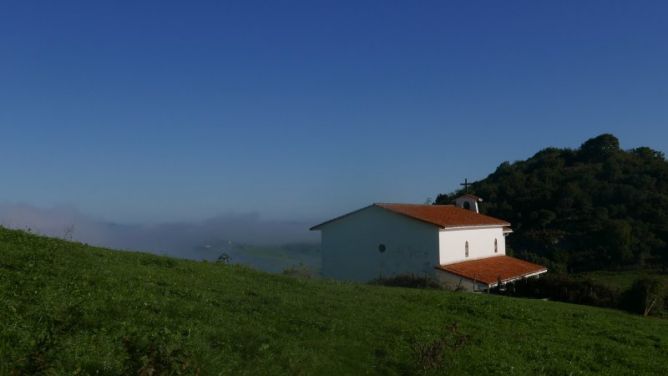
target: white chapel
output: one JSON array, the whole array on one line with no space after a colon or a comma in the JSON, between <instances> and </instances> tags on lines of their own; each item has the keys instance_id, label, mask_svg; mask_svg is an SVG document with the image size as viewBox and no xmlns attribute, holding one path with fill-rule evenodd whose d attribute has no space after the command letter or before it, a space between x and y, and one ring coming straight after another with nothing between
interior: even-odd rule
<instances>
[{"instance_id":1,"label":"white chapel","mask_svg":"<svg viewBox=\"0 0 668 376\"><path fill-rule=\"evenodd\" d=\"M321 231L322 267L323 276L335 279L366 282L378 278L384 278L406 274L432 278L451 288L459 288L470 291L482 291L522 279L537 276L548 271L545 267L506 255L505 237L512 232L509 222L478 213L481 198L468 194L455 199L455 205L427 205L376 203L319 224L310 229Z\"/></svg>"}]
</instances>

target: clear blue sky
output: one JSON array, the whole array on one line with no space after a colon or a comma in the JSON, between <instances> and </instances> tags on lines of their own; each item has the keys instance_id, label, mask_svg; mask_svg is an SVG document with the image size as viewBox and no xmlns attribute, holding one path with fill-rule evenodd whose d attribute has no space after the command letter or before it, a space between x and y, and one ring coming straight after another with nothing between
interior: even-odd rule
<instances>
[{"instance_id":1,"label":"clear blue sky","mask_svg":"<svg viewBox=\"0 0 668 376\"><path fill-rule=\"evenodd\" d=\"M234 2L98 1L3 1L0 6L0 201L47 206L68 203L91 215L127 222L190 220L228 212L258 212L268 218L320 219L376 201L420 202L441 192L452 191L463 178L482 179L504 160L524 159L546 146L577 147L588 138L608 131L620 137L623 147L647 146L668 152L668 2L662 1L350 1L242 1Z\"/></svg>"}]
</instances>

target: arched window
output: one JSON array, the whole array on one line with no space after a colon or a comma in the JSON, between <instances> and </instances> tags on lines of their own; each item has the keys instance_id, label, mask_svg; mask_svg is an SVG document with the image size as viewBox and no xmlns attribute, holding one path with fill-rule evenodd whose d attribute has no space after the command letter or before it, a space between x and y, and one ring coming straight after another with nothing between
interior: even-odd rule
<instances>
[{"instance_id":1,"label":"arched window","mask_svg":"<svg viewBox=\"0 0 668 376\"><path fill-rule=\"evenodd\" d=\"M494 241L494 253L498 253L498 239L495 238Z\"/></svg>"},{"instance_id":2,"label":"arched window","mask_svg":"<svg viewBox=\"0 0 668 376\"><path fill-rule=\"evenodd\" d=\"M464 209L470 210L471 208L471 206L469 202L468 201L464 201L463 206Z\"/></svg>"},{"instance_id":3,"label":"arched window","mask_svg":"<svg viewBox=\"0 0 668 376\"><path fill-rule=\"evenodd\" d=\"M469 243L467 240L465 243L465 257L469 257Z\"/></svg>"}]
</instances>

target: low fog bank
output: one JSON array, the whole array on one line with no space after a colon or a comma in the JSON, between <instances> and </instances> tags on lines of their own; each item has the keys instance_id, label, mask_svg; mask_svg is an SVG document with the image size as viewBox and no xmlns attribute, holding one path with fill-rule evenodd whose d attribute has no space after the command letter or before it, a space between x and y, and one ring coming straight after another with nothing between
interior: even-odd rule
<instances>
[{"instance_id":1,"label":"low fog bank","mask_svg":"<svg viewBox=\"0 0 668 376\"><path fill-rule=\"evenodd\" d=\"M226 252L232 260L257 266L252 258L239 254L245 247L240 245L275 246L293 243L311 243L314 249L319 241L319 233L307 230L313 223L290 221L264 220L257 213L237 214L225 214L197 222L176 222L148 225L127 225L111 223L95 219L80 212L75 207L63 206L48 208L41 208L25 204L0 204L0 225L9 228L28 230L38 234L74 240L93 245L118 249L142 251L191 259L214 259ZM313 254L306 257L312 258Z\"/></svg>"}]
</instances>

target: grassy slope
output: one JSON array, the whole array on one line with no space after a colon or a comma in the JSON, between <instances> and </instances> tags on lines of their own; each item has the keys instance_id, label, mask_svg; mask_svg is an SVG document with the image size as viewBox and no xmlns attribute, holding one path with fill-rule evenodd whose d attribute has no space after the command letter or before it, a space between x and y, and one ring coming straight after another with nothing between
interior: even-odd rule
<instances>
[{"instance_id":1,"label":"grassy slope","mask_svg":"<svg viewBox=\"0 0 668 376\"><path fill-rule=\"evenodd\" d=\"M203 374L386 374L415 373L425 366L416 357L415 344L429 344L454 323L468 338L458 350L448 350L440 367L426 373L471 374L665 374L668 369L668 321L643 318L615 311L558 303L469 294L404 289L296 279L257 272L245 268L170 259L146 254L117 252L0 229L0 360L0 374L15 372L75 373L136 374L139 368L174 366L186 374L199 370Z\"/></svg>"}]
</instances>

